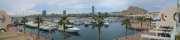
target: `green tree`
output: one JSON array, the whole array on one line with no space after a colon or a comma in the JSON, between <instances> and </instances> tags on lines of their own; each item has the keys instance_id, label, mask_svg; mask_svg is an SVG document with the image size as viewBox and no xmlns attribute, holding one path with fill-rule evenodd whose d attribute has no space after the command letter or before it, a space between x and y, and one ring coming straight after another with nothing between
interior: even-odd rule
<instances>
[{"instance_id":1,"label":"green tree","mask_svg":"<svg viewBox=\"0 0 180 40\"><path fill-rule=\"evenodd\" d=\"M15 25L19 25L19 20L16 19L14 22Z\"/></svg>"},{"instance_id":2,"label":"green tree","mask_svg":"<svg viewBox=\"0 0 180 40\"><path fill-rule=\"evenodd\" d=\"M141 26L141 30L143 30L142 26L143 28L143 22L146 22L147 21L144 16L140 16L142 17L139 17L136 19L139 23L140 21Z\"/></svg>"},{"instance_id":3,"label":"green tree","mask_svg":"<svg viewBox=\"0 0 180 40\"><path fill-rule=\"evenodd\" d=\"M126 31L126 40L128 40L127 35L127 31L128 27L131 27L131 22L129 17L126 17L121 21L123 26L124 25L125 25Z\"/></svg>"},{"instance_id":4,"label":"green tree","mask_svg":"<svg viewBox=\"0 0 180 40\"><path fill-rule=\"evenodd\" d=\"M100 30L102 26L103 28L104 24L104 20L100 12L98 12L98 14L95 18L96 24L98 28L98 40L100 40Z\"/></svg>"},{"instance_id":5,"label":"green tree","mask_svg":"<svg viewBox=\"0 0 180 40\"><path fill-rule=\"evenodd\" d=\"M39 31L40 29L39 28L41 23L43 23L43 21L41 17L39 16L38 15L35 19L34 23L38 24L38 40L39 38Z\"/></svg>"},{"instance_id":6,"label":"green tree","mask_svg":"<svg viewBox=\"0 0 180 40\"><path fill-rule=\"evenodd\" d=\"M151 23L153 20L153 18L145 18L145 20L149 21L149 24L151 28Z\"/></svg>"},{"instance_id":7,"label":"green tree","mask_svg":"<svg viewBox=\"0 0 180 40\"><path fill-rule=\"evenodd\" d=\"M175 36L175 40L180 40L180 35L179 34Z\"/></svg>"},{"instance_id":8,"label":"green tree","mask_svg":"<svg viewBox=\"0 0 180 40\"><path fill-rule=\"evenodd\" d=\"M63 27L64 36L64 40L67 38L65 37L66 35L65 31L67 28L67 26L65 25L69 24L69 20L66 14L66 10L64 10L63 13L63 15L59 21L58 24L62 26L60 27Z\"/></svg>"},{"instance_id":9,"label":"green tree","mask_svg":"<svg viewBox=\"0 0 180 40\"><path fill-rule=\"evenodd\" d=\"M26 17L23 17L21 21L22 24L23 22L24 28L24 34L25 32L25 26L28 21Z\"/></svg>"}]
</instances>

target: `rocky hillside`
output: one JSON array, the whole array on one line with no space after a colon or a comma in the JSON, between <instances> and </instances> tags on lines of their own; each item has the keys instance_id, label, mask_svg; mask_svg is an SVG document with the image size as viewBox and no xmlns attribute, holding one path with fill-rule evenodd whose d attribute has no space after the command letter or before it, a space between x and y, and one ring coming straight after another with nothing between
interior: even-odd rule
<instances>
[{"instance_id":1,"label":"rocky hillside","mask_svg":"<svg viewBox=\"0 0 180 40\"><path fill-rule=\"evenodd\" d=\"M137 7L133 6L131 6L126 10L121 11L121 14L124 15L133 15L140 14L140 15L148 13L148 11L142 8Z\"/></svg>"},{"instance_id":2,"label":"rocky hillside","mask_svg":"<svg viewBox=\"0 0 180 40\"><path fill-rule=\"evenodd\" d=\"M127 9L127 13L125 13L129 15L138 14L142 14L140 15L148 13L148 11L142 8L137 7L133 6L131 6Z\"/></svg>"}]
</instances>

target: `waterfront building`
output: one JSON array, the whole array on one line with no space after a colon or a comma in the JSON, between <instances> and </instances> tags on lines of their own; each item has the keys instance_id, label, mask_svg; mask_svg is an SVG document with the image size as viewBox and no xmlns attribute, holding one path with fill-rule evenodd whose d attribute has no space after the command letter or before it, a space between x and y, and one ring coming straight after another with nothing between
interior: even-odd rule
<instances>
[{"instance_id":1,"label":"waterfront building","mask_svg":"<svg viewBox=\"0 0 180 40\"><path fill-rule=\"evenodd\" d=\"M168 26L172 26L177 23L176 22L174 19L174 16L176 12L177 8L176 7L172 7L170 8L166 8L161 10L157 17L160 17L161 19L162 20L156 23L156 27L160 27L161 25Z\"/></svg>"},{"instance_id":2,"label":"waterfront building","mask_svg":"<svg viewBox=\"0 0 180 40\"><path fill-rule=\"evenodd\" d=\"M1 11L0 12L0 22L1 20L0 24L0 26L1 24L0 29L3 28L7 28L7 25L11 24L11 17L7 14L5 13L7 12Z\"/></svg>"},{"instance_id":3,"label":"waterfront building","mask_svg":"<svg viewBox=\"0 0 180 40\"><path fill-rule=\"evenodd\" d=\"M63 15L67 14L66 13L66 10L63 10Z\"/></svg>"},{"instance_id":4,"label":"waterfront building","mask_svg":"<svg viewBox=\"0 0 180 40\"><path fill-rule=\"evenodd\" d=\"M46 10L43 10L42 12L42 16L46 16Z\"/></svg>"},{"instance_id":5,"label":"waterfront building","mask_svg":"<svg viewBox=\"0 0 180 40\"><path fill-rule=\"evenodd\" d=\"M141 37L144 39L148 40L149 38L149 40L153 39L160 40L175 40L175 34L176 36L179 32L178 28L179 30L179 26L178 17L177 17L179 13L179 9L178 11L179 7L179 6L175 7L165 8L161 10L160 11L157 16L156 18L158 18L158 21L156 21L156 26L152 29L149 30L149 33L143 34L141 34Z\"/></svg>"},{"instance_id":6,"label":"waterfront building","mask_svg":"<svg viewBox=\"0 0 180 40\"><path fill-rule=\"evenodd\" d=\"M92 6L92 15L96 14L95 13L95 8L96 7Z\"/></svg>"}]
</instances>

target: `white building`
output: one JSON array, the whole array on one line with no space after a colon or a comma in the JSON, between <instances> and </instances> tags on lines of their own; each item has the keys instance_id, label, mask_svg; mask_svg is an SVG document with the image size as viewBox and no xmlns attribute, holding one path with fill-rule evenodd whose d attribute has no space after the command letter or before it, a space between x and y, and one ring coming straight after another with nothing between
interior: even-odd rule
<instances>
[{"instance_id":1,"label":"white building","mask_svg":"<svg viewBox=\"0 0 180 40\"><path fill-rule=\"evenodd\" d=\"M168 8L165 8L161 10L160 11L158 14L157 18L161 19L157 21L156 22L156 27L148 31L153 34L141 34L142 37L147 39L151 39L164 40L174 40L175 39L175 35L178 33L176 24L177 22L175 19L176 16L174 15L176 15L177 7L172 7ZM163 31L164 30L168 30L168 29L161 28L164 26L164 27L167 26L165 27L170 27L173 29L169 29L171 31L167 32ZM164 36L164 34L170 35L170 37L161 36L162 32Z\"/></svg>"},{"instance_id":2,"label":"white building","mask_svg":"<svg viewBox=\"0 0 180 40\"><path fill-rule=\"evenodd\" d=\"M0 22L1 20L0 25L1 25L0 28L6 28L8 24L11 24L11 20L10 16L7 15L4 11L0 11Z\"/></svg>"}]
</instances>

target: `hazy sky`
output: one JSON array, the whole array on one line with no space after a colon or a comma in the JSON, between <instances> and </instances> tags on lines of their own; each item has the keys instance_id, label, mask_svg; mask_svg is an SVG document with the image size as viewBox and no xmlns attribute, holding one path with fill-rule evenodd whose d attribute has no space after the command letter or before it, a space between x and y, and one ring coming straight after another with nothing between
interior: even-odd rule
<instances>
[{"instance_id":1,"label":"hazy sky","mask_svg":"<svg viewBox=\"0 0 180 40\"><path fill-rule=\"evenodd\" d=\"M130 6L137 6L145 9L149 11L158 11L163 8L168 7L176 6L177 0L0 0L0 10L4 10L5 11L10 15L16 16L21 15L22 15L38 14L38 13L40 14L42 10L47 10L48 14L53 13L62 13L62 10L67 10L67 13L80 13L84 12L87 13L91 12L91 6L94 5L96 9L95 8L96 12L106 12L121 11L126 9Z\"/></svg>"}]
</instances>

